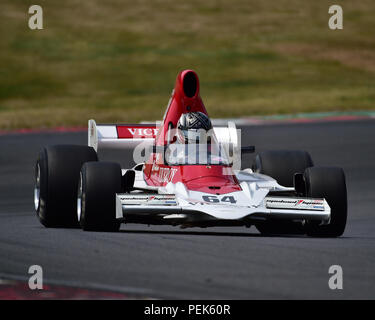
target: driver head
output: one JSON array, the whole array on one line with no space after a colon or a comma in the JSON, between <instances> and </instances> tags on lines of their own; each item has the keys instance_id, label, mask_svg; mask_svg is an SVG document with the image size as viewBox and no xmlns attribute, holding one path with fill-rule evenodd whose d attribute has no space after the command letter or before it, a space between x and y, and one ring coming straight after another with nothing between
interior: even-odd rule
<instances>
[{"instance_id":1,"label":"driver head","mask_svg":"<svg viewBox=\"0 0 375 320\"><path fill-rule=\"evenodd\" d=\"M191 112L182 114L177 124L177 136L178 142L182 144L191 143L209 143L210 139L208 135L208 131L212 129L212 124L208 116L201 112Z\"/></svg>"}]
</instances>

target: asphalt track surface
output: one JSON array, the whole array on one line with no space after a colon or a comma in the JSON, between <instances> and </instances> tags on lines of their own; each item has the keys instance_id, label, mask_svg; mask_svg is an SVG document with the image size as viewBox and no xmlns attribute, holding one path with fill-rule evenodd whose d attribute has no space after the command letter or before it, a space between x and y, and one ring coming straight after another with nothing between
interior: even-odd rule
<instances>
[{"instance_id":1,"label":"asphalt track surface","mask_svg":"<svg viewBox=\"0 0 375 320\"><path fill-rule=\"evenodd\" d=\"M27 279L29 266L35 264L43 266L45 282L126 292L135 297L194 299L375 299L375 120L357 121L298 124L285 124L243 127L243 143L257 145L257 151L269 149L303 149L310 152L316 165L331 165L342 166L346 173L349 202L349 219L344 236L336 239L310 238L303 236L283 236L265 237L260 235L254 227L248 229L244 227L199 229L181 229L167 226L123 225L119 233L97 233L84 232L78 229L46 229L38 222L33 209L33 166L39 149L44 145L57 144L87 144L87 133L48 133L0 135L0 279ZM329 275L328 270L331 265L340 265L343 270L343 290L330 290L328 286ZM131 156L116 154L124 157L124 162L131 163ZM243 160L245 164L250 162L252 156L246 155ZM100 154L101 159L108 159L112 154Z\"/></svg>"}]
</instances>

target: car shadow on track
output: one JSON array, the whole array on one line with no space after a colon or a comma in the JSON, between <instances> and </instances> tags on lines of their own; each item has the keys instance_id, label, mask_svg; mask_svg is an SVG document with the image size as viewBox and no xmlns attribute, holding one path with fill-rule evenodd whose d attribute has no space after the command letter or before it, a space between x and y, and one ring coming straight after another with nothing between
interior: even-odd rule
<instances>
[{"instance_id":1,"label":"car shadow on track","mask_svg":"<svg viewBox=\"0 0 375 320\"><path fill-rule=\"evenodd\" d=\"M214 231L210 232L202 231L181 231L153 230L120 230L119 232L123 233L134 234L149 234L172 235L187 235L210 236L233 237L243 237L266 238L281 237L286 238L309 238L304 235L267 235L263 235L259 233L232 232L220 232Z\"/></svg>"}]
</instances>

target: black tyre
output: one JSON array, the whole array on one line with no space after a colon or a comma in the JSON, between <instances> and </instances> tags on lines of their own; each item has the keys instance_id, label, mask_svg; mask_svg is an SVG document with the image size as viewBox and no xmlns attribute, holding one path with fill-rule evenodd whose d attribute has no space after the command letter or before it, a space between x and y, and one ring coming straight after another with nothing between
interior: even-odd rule
<instances>
[{"instance_id":1,"label":"black tyre","mask_svg":"<svg viewBox=\"0 0 375 320\"><path fill-rule=\"evenodd\" d=\"M253 166L253 170L256 172L267 175L273 178L281 185L287 187L293 187L293 178L295 173L304 173L305 169L313 166L313 162L308 152L296 150L273 150L260 153L256 156ZM256 225L256 229L263 234L304 234L305 230L302 223L282 220L273 219L275 220L265 221Z\"/></svg>"},{"instance_id":2,"label":"black tyre","mask_svg":"<svg viewBox=\"0 0 375 320\"><path fill-rule=\"evenodd\" d=\"M287 187L293 187L293 178L295 173L304 173L305 169L313 166L313 162L309 153L305 151L295 150L270 150L272 151L267 151L257 154L253 167L254 171L263 174L267 175L273 178L281 185Z\"/></svg>"},{"instance_id":3,"label":"black tyre","mask_svg":"<svg viewBox=\"0 0 375 320\"><path fill-rule=\"evenodd\" d=\"M34 204L37 215L41 223L47 227L78 227L76 201L76 196L78 185L79 174L83 163L90 161L97 161L97 155L94 149L88 146L70 145L57 145L43 148L40 152L36 163L35 170Z\"/></svg>"},{"instance_id":4,"label":"black tyre","mask_svg":"<svg viewBox=\"0 0 375 320\"><path fill-rule=\"evenodd\" d=\"M116 205L115 194L121 192L121 185L122 181L121 168L119 164L110 162L91 162L83 164L81 171L78 192L77 211L80 224L83 230L88 231L118 231L121 223L116 220Z\"/></svg>"},{"instance_id":5,"label":"black tyre","mask_svg":"<svg viewBox=\"0 0 375 320\"><path fill-rule=\"evenodd\" d=\"M347 192L345 175L343 169L335 167L315 167L311 168L307 168L304 174L304 177L306 185L306 196L314 198L325 198L331 209L331 219L329 225L323 225L313 222L308 222L306 226L307 234L311 236L324 237L337 237L343 234L346 226L347 216Z\"/></svg>"}]
</instances>

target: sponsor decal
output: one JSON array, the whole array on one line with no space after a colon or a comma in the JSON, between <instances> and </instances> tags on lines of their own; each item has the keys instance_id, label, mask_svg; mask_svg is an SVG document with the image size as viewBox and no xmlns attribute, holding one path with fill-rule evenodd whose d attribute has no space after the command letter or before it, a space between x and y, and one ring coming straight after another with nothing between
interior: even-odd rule
<instances>
[{"instance_id":1,"label":"sponsor decal","mask_svg":"<svg viewBox=\"0 0 375 320\"><path fill-rule=\"evenodd\" d=\"M324 210L324 206L313 206L313 208Z\"/></svg>"},{"instance_id":2,"label":"sponsor decal","mask_svg":"<svg viewBox=\"0 0 375 320\"><path fill-rule=\"evenodd\" d=\"M120 139L134 139L136 138L140 139L147 138L155 138L159 129L154 126L127 126L123 125L125 126L116 126L118 137Z\"/></svg>"},{"instance_id":3,"label":"sponsor decal","mask_svg":"<svg viewBox=\"0 0 375 320\"><path fill-rule=\"evenodd\" d=\"M120 199L123 204L128 205L177 205L177 203L176 199L174 195L139 195L135 196L129 195L130 196L126 195L127 196L119 196Z\"/></svg>"},{"instance_id":4,"label":"sponsor decal","mask_svg":"<svg viewBox=\"0 0 375 320\"><path fill-rule=\"evenodd\" d=\"M152 167L152 174L155 175L156 175L156 177L160 183L167 183L172 181L177 171L177 169L175 168L165 167L161 167L157 164L154 163Z\"/></svg>"},{"instance_id":5,"label":"sponsor decal","mask_svg":"<svg viewBox=\"0 0 375 320\"><path fill-rule=\"evenodd\" d=\"M285 198L266 198L266 207L269 208L288 209L292 209L317 210L324 211L324 200L320 199L299 199L289 198L291 199Z\"/></svg>"}]
</instances>

